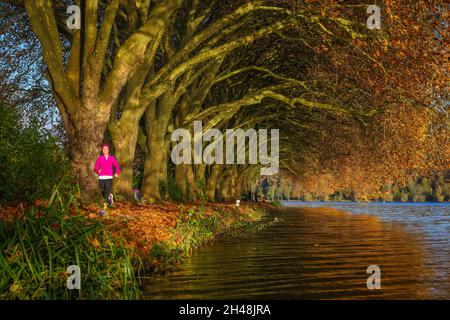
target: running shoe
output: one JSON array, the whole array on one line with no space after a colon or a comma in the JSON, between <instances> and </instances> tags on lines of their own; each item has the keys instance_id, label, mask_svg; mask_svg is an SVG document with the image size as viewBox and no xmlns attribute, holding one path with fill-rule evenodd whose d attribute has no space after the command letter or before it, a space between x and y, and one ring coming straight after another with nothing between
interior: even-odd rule
<instances>
[{"instance_id":1,"label":"running shoe","mask_svg":"<svg viewBox=\"0 0 450 320\"><path fill-rule=\"evenodd\" d=\"M110 193L108 198L108 202L111 207L113 204L113 194Z\"/></svg>"}]
</instances>

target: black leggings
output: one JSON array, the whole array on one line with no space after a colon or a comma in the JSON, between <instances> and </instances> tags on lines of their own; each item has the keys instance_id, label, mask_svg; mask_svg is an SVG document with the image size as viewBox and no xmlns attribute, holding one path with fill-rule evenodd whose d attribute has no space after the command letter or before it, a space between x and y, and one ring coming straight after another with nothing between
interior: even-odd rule
<instances>
[{"instance_id":1,"label":"black leggings","mask_svg":"<svg viewBox=\"0 0 450 320\"><path fill-rule=\"evenodd\" d=\"M108 198L112 188L112 184L113 180L112 178L108 179L99 179L99 182L101 193L106 202L108 202Z\"/></svg>"}]
</instances>

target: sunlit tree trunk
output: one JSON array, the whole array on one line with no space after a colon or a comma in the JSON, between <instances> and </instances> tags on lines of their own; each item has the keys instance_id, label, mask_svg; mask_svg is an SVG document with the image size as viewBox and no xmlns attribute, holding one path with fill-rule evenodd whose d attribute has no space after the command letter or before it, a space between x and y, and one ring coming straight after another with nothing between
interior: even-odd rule
<instances>
[{"instance_id":1,"label":"sunlit tree trunk","mask_svg":"<svg viewBox=\"0 0 450 320\"><path fill-rule=\"evenodd\" d=\"M106 129L106 123L93 122L87 113L85 119L79 119L77 131L74 133L69 133L71 160L71 164L72 170L83 193L82 195L84 200L92 202L98 194L98 185L97 176L93 171L97 157L99 156L100 150L99 145L102 141L103 131L101 128Z\"/></svg>"},{"instance_id":2,"label":"sunlit tree trunk","mask_svg":"<svg viewBox=\"0 0 450 320\"><path fill-rule=\"evenodd\" d=\"M235 166L234 164L230 170L230 180L229 184L230 192L229 190L230 196L230 200L235 200L240 198L240 192L238 186L238 172L236 164Z\"/></svg>"},{"instance_id":3,"label":"sunlit tree trunk","mask_svg":"<svg viewBox=\"0 0 450 320\"><path fill-rule=\"evenodd\" d=\"M44 61L47 67L47 73L59 111L70 140L72 169L80 186L84 200L93 200L98 190L97 180L93 170L95 161L100 151L99 147L106 131L112 107L116 104L119 95L126 84L129 76L133 75L149 47L159 40L161 30L171 14L181 5L182 0L168 0L157 4L152 10L152 16L147 20L118 47L110 65L109 72L105 72L105 63L110 41L110 36L121 1L117 0L108 1L99 17L99 1L95 0L84 2L82 8L84 18L81 30L75 30L69 35L71 43L70 56L66 65L63 59L63 53L61 39L52 1L48 0L26 0L17 3L23 4L33 29L41 44ZM81 5L80 0L75 3Z\"/></svg>"},{"instance_id":4,"label":"sunlit tree trunk","mask_svg":"<svg viewBox=\"0 0 450 320\"><path fill-rule=\"evenodd\" d=\"M147 106L140 100L142 87L149 72L153 72L153 60L163 32L161 30L157 40L147 49L144 61L128 82L126 86L123 108L119 120L116 114L118 105L112 111L108 127L115 149L115 155L121 167L121 173L118 178L114 180L113 191L117 193L122 193L131 196L133 192L133 171L136 148L139 134L139 122ZM149 107L154 107L154 100Z\"/></svg>"},{"instance_id":5,"label":"sunlit tree trunk","mask_svg":"<svg viewBox=\"0 0 450 320\"><path fill-rule=\"evenodd\" d=\"M210 173L207 179L206 184L206 196L209 201L215 201L216 199L216 189L219 177L221 173L221 168L222 166L218 164L213 164L210 170Z\"/></svg>"},{"instance_id":6,"label":"sunlit tree trunk","mask_svg":"<svg viewBox=\"0 0 450 320\"><path fill-rule=\"evenodd\" d=\"M135 155L138 136L138 132L139 118L142 113L137 113L132 110L124 110L120 122L118 122L116 126L110 124L109 129L115 149L115 155L121 167L119 178L114 180L113 191L116 193L121 193L129 195L132 195L134 159Z\"/></svg>"},{"instance_id":7,"label":"sunlit tree trunk","mask_svg":"<svg viewBox=\"0 0 450 320\"><path fill-rule=\"evenodd\" d=\"M187 189L186 198L190 200L197 200L197 186L195 180L193 168L193 164L185 164L184 163L186 176L185 175Z\"/></svg>"},{"instance_id":8,"label":"sunlit tree trunk","mask_svg":"<svg viewBox=\"0 0 450 320\"><path fill-rule=\"evenodd\" d=\"M166 135L174 103L174 97L172 91L168 89L158 101L156 108L151 108L147 109L146 114L147 140L147 144L148 152L145 159L144 166L144 175L142 183L142 191L144 198L150 201L157 201L161 200L160 190L161 174L162 170L167 170L167 156L169 144L166 139Z\"/></svg>"},{"instance_id":9,"label":"sunlit tree trunk","mask_svg":"<svg viewBox=\"0 0 450 320\"><path fill-rule=\"evenodd\" d=\"M168 165L169 157L170 139L166 133L166 135L165 142L163 150L161 166L160 171L160 184L165 191L163 200L167 200L169 198L169 194L168 173Z\"/></svg>"},{"instance_id":10,"label":"sunlit tree trunk","mask_svg":"<svg viewBox=\"0 0 450 320\"><path fill-rule=\"evenodd\" d=\"M220 176L219 188L219 192L220 196L219 197L221 201L231 201L233 197L232 190L232 176L230 171L227 171Z\"/></svg>"}]
</instances>

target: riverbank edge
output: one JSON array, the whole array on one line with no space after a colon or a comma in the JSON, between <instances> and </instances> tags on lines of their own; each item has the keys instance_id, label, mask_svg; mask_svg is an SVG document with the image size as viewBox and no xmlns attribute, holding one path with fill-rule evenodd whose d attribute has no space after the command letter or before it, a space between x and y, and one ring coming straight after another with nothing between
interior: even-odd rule
<instances>
[{"instance_id":1,"label":"riverbank edge","mask_svg":"<svg viewBox=\"0 0 450 320\"><path fill-rule=\"evenodd\" d=\"M139 299L144 299L144 280L146 276L169 272L200 248L228 237L238 237L258 231L269 225L277 222L278 218L273 217L272 213L277 210L278 205L265 202L242 202L238 207L233 203L184 203L167 202L158 204L140 205L141 210L133 211L145 216L145 209L152 208L158 215L166 218L161 225L165 225L165 233L159 241L149 241L141 231L146 228L145 224L136 230L135 225L120 226L118 218L130 217L129 214L121 215L125 210L123 206L130 203L115 204L116 208L109 212L109 216L105 221L105 226L116 225L115 235L120 239L124 240L124 246L132 251L135 258L132 263L140 291ZM173 208L170 214L165 210L169 207ZM170 221L173 216L177 217L176 222ZM172 212L175 205L179 212Z\"/></svg>"},{"instance_id":2,"label":"riverbank edge","mask_svg":"<svg viewBox=\"0 0 450 320\"><path fill-rule=\"evenodd\" d=\"M155 273L165 273L189 256L196 250L204 246L228 237L237 237L260 230L273 223L278 222L277 218L273 218L271 213L275 211L276 207L267 203L251 203L236 207L225 207L222 209L219 207L214 208L211 214L202 214L202 208L200 204L194 216L190 215L189 220L182 221L171 229L171 239L166 241L161 241L154 244L147 257L146 270ZM183 215L183 211L179 214Z\"/></svg>"},{"instance_id":3,"label":"riverbank edge","mask_svg":"<svg viewBox=\"0 0 450 320\"><path fill-rule=\"evenodd\" d=\"M0 290L0 295L6 299L144 299L143 276L157 272L166 272L191 255L193 251L224 236L234 236L260 229L272 221L270 213L277 208L269 203L241 203L240 207L230 203L182 203L166 202L148 205L141 205L127 201L117 201L104 217L99 215L99 207L96 203L86 207L78 207L75 201L65 201L57 194L49 200L36 201L35 205L1 208L0 213L0 223L3 239L0 261L3 265L2 272L4 278ZM70 274L65 269L76 262L82 273L82 290L68 290L65 283Z\"/></svg>"}]
</instances>

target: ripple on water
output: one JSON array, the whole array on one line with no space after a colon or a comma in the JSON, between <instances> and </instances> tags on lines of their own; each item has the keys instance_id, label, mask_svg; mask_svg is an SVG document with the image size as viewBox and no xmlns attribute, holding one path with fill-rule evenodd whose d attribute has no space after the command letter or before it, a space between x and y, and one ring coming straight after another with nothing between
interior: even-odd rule
<instances>
[{"instance_id":1,"label":"ripple on water","mask_svg":"<svg viewBox=\"0 0 450 320\"><path fill-rule=\"evenodd\" d=\"M242 239L228 239L201 249L169 274L152 276L146 279L146 297L150 299L364 299L372 298L397 299L450 299L450 281L448 272L450 268L448 247L449 225L448 215L450 206L367 205L362 207L356 204L338 205L340 210L317 204L312 207L285 207L275 214L283 221ZM368 290L366 284L368 266L374 264L381 267L381 290Z\"/></svg>"}]
</instances>

